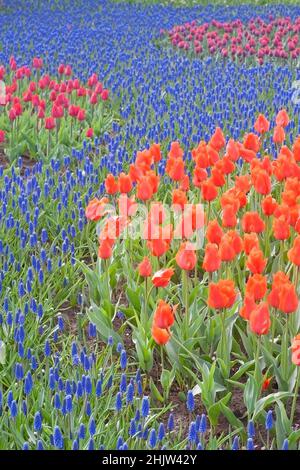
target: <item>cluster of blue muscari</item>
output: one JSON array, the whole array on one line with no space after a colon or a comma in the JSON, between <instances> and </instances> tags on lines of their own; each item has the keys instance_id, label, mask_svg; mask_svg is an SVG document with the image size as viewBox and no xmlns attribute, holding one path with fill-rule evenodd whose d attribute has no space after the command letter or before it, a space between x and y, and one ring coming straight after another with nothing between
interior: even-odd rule
<instances>
[{"instance_id":1,"label":"cluster of blue muscari","mask_svg":"<svg viewBox=\"0 0 300 470\"><path fill-rule=\"evenodd\" d=\"M205 448L205 438L207 430L207 418L205 414L195 416L197 418L190 422L188 433L188 443L187 448L191 449L204 450ZM255 450L254 439L256 434L254 422L250 420L247 426L247 433L246 450ZM187 411L193 416L196 406L193 391L189 389L187 393L186 405ZM273 412L270 410L266 413L265 424L265 429L267 433L270 433L274 426ZM234 450L240 450L240 438L237 434L233 439L231 449ZM282 444L282 450L288 450L289 446L288 439L285 439Z\"/></svg>"}]
</instances>

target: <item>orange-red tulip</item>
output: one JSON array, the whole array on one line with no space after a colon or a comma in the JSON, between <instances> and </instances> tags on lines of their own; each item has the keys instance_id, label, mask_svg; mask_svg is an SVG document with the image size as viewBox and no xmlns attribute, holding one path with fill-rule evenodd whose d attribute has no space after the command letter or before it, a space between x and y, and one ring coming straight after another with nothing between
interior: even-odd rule
<instances>
[{"instance_id":1,"label":"orange-red tulip","mask_svg":"<svg viewBox=\"0 0 300 470\"><path fill-rule=\"evenodd\" d=\"M230 308L234 303L236 299L236 294L234 282L228 279L226 280L220 280L216 283L210 283L209 286L208 300L208 304L211 308L218 309Z\"/></svg>"},{"instance_id":2,"label":"orange-red tulip","mask_svg":"<svg viewBox=\"0 0 300 470\"><path fill-rule=\"evenodd\" d=\"M254 274L261 274L264 270L266 266L267 262L267 261L264 257L263 253L260 249L254 248L253 248L248 256L246 263L247 268Z\"/></svg>"},{"instance_id":3,"label":"orange-red tulip","mask_svg":"<svg viewBox=\"0 0 300 470\"><path fill-rule=\"evenodd\" d=\"M150 261L148 257L144 257L144 258L142 261L138 266L139 273L141 277L150 277L152 273L152 267Z\"/></svg>"},{"instance_id":4,"label":"orange-red tulip","mask_svg":"<svg viewBox=\"0 0 300 470\"><path fill-rule=\"evenodd\" d=\"M263 299L266 293L267 289L267 281L266 277L260 274L253 274L253 275L249 277L247 282L246 285L246 294L247 294L253 297L255 301Z\"/></svg>"},{"instance_id":5,"label":"orange-red tulip","mask_svg":"<svg viewBox=\"0 0 300 470\"><path fill-rule=\"evenodd\" d=\"M169 284L170 280L174 273L174 270L171 268L165 268L167 269L162 269L158 271L154 274L152 278L152 282L155 287L165 287Z\"/></svg>"},{"instance_id":6,"label":"orange-red tulip","mask_svg":"<svg viewBox=\"0 0 300 470\"><path fill-rule=\"evenodd\" d=\"M264 335L268 334L269 330L270 330L271 322L269 310L267 302L262 302L256 306L254 310L250 313L249 322L250 330L254 333L258 335Z\"/></svg>"},{"instance_id":7,"label":"orange-red tulip","mask_svg":"<svg viewBox=\"0 0 300 470\"><path fill-rule=\"evenodd\" d=\"M193 245L189 242L185 242L180 246L179 250L176 255L176 262L178 266L182 269L187 271L192 270L194 269L197 261L197 259Z\"/></svg>"}]
</instances>

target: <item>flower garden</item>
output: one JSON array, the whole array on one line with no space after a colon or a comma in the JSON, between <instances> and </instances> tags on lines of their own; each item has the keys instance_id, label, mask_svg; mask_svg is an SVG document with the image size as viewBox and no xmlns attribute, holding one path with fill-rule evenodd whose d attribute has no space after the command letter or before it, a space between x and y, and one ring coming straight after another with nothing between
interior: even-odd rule
<instances>
[{"instance_id":1,"label":"flower garden","mask_svg":"<svg viewBox=\"0 0 300 470\"><path fill-rule=\"evenodd\" d=\"M59 1L5 1L0 7L0 367L0 450L144 450L148 451L253 450L300 450L300 71L300 6L293 2L258 2L254 5L235 2L161 1L69 0Z\"/></svg>"}]
</instances>

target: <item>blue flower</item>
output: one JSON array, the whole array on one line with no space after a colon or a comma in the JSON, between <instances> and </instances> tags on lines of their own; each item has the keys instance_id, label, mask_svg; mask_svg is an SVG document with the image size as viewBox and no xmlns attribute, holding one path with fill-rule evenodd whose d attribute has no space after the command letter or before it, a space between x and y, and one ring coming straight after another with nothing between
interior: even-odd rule
<instances>
[{"instance_id":1,"label":"blue flower","mask_svg":"<svg viewBox=\"0 0 300 470\"><path fill-rule=\"evenodd\" d=\"M247 429L248 437L253 438L255 437L255 429L254 424L252 420L251 419L248 423Z\"/></svg>"},{"instance_id":2,"label":"blue flower","mask_svg":"<svg viewBox=\"0 0 300 470\"><path fill-rule=\"evenodd\" d=\"M154 448L156 446L157 440L156 432L154 428L153 427L150 431L149 436L149 446L150 448Z\"/></svg>"},{"instance_id":3,"label":"blue flower","mask_svg":"<svg viewBox=\"0 0 300 470\"><path fill-rule=\"evenodd\" d=\"M197 435L195 422L194 421L190 423L188 434L188 441L192 443L196 441L196 439Z\"/></svg>"},{"instance_id":4,"label":"blue flower","mask_svg":"<svg viewBox=\"0 0 300 470\"><path fill-rule=\"evenodd\" d=\"M144 418L148 416L149 414L149 408L150 410L149 402L149 398L146 396L144 396L142 400L141 409L141 416Z\"/></svg>"},{"instance_id":5,"label":"blue flower","mask_svg":"<svg viewBox=\"0 0 300 470\"><path fill-rule=\"evenodd\" d=\"M272 410L269 410L266 416L265 425L266 430L271 430L273 426L273 417Z\"/></svg>"},{"instance_id":6,"label":"blue flower","mask_svg":"<svg viewBox=\"0 0 300 470\"><path fill-rule=\"evenodd\" d=\"M117 412L121 411L122 407L122 396L121 392L118 392L116 396L115 407L115 408Z\"/></svg>"},{"instance_id":7,"label":"blue flower","mask_svg":"<svg viewBox=\"0 0 300 470\"><path fill-rule=\"evenodd\" d=\"M254 444L253 439L249 437L247 440L247 447L246 445L247 450L254 450Z\"/></svg>"},{"instance_id":8,"label":"blue flower","mask_svg":"<svg viewBox=\"0 0 300 470\"><path fill-rule=\"evenodd\" d=\"M127 365L127 355L125 350L123 348L120 355L120 366L122 370L126 369Z\"/></svg>"},{"instance_id":9,"label":"blue flower","mask_svg":"<svg viewBox=\"0 0 300 470\"><path fill-rule=\"evenodd\" d=\"M39 411L35 413L34 420L34 431L39 432L41 432L42 428L42 416L40 412Z\"/></svg>"},{"instance_id":10,"label":"blue flower","mask_svg":"<svg viewBox=\"0 0 300 470\"><path fill-rule=\"evenodd\" d=\"M205 414L202 414L201 417L199 427L199 433L204 434L206 432L207 428L207 419Z\"/></svg>"},{"instance_id":11,"label":"blue flower","mask_svg":"<svg viewBox=\"0 0 300 470\"><path fill-rule=\"evenodd\" d=\"M282 446L282 450L288 450L289 448L289 444L288 439L284 439Z\"/></svg>"},{"instance_id":12,"label":"blue flower","mask_svg":"<svg viewBox=\"0 0 300 470\"><path fill-rule=\"evenodd\" d=\"M159 441L162 441L164 439L165 435L165 428L163 423L160 423L158 430L158 434L157 436Z\"/></svg>"},{"instance_id":13,"label":"blue flower","mask_svg":"<svg viewBox=\"0 0 300 470\"><path fill-rule=\"evenodd\" d=\"M60 428L57 426L55 426L53 436L53 440L54 446L58 449L63 449L64 445L63 438Z\"/></svg>"},{"instance_id":14,"label":"blue flower","mask_svg":"<svg viewBox=\"0 0 300 470\"><path fill-rule=\"evenodd\" d=\"M239 450L239 437L237 436L235 436L232 444L232 450Z\"/></svg>"},{"instance_id":15,"label":"blue flower","mask_svg":"<svg viewBox=\"0 0 300 470\"><path fill-rule=\"evenodd\" d=\"M193 392L190 389L187 393L187 399L186 403L187 409L189 412L193 412L195 407L195 404Z\"/></svg>"}]
</instances>

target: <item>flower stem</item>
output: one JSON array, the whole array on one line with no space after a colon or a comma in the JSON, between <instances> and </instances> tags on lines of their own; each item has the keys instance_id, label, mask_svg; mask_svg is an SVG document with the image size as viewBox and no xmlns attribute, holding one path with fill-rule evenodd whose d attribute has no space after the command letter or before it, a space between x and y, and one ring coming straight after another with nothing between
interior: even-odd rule
<instances>
[{"instance_id":1,"label":"flower stem","mask_svg":"<svg viewBox=\"0 0 300 470\"><path fill-rule=\"evenodd\" d=\"M300 367L297 367L297 375L294 393L292 405L291 410L290 420L290 424L291 426L293 425L294 417L296 409L296 405L298 396L300 381Z\"/></svg>"}]
</instances>

